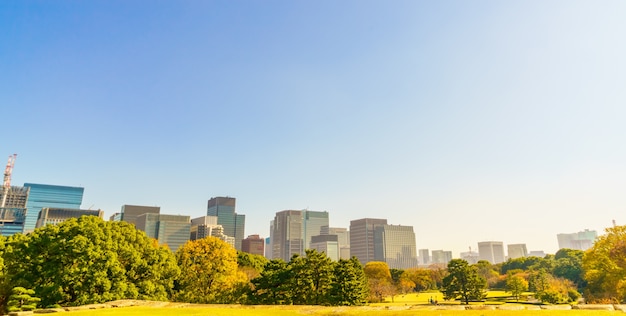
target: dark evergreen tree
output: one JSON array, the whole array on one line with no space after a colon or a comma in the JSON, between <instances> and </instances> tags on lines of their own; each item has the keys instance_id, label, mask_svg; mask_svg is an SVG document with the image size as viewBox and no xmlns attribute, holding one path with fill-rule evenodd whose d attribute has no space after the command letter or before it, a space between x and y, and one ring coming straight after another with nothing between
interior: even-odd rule
<instances>
[{"instance_id":1,"label":"dark evergreen tree","mask_svg":"<svg viewBox=\"0 0 626 316\"><path fill-rule=\"evenodd\" d=\"M355 256L348 260L341 260L335 265L334 274L334 281L332 284L330 292L329 303L333 305L343 305L347 306L358 305L364 305L367 301L369 294L368 282L360 262Z\"/></svg>"}]
</instances>

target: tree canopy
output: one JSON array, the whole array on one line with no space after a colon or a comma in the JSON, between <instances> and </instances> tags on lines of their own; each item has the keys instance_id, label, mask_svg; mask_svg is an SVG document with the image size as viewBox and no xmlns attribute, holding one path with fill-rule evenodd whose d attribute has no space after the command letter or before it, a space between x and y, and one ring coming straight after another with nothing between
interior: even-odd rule
<instances>
[{"instance_id":1,"label":"tree canopy","mask_svg":"<svg viewBox=\"0 0 626 316\"><path fill-rule=\"evenodd\" d=\"M480 300L484 298L487 283L484 277L480 276L475 266L470 266L467 261L460 259L452 259L448 265L448 275L443 280L443 291L445 299L454 299L461 298L468 305L470 300Z\"/></svg>"}]
</instances>

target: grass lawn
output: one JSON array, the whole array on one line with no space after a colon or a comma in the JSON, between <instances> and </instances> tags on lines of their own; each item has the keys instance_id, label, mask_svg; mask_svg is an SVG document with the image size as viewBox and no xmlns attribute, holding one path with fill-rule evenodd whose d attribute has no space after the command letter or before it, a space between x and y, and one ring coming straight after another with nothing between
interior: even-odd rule
<instances>
[{"instance_id":1,"label":"grass lawn","mask_svg":"<svg viewBox=\"0 0 626 316\"><path fill-rule=\"evenodd\" d=\"M481 316L503 316L507 315L520 316L546 316L550 315L563 316L604 316L622 314L624 313L619 311L592 311L570 310L561 311L535 310L510 311L502 310L468 310L464 311L442 310L390 310L383 310L364 307L326 307L304 306L222 306L208 305L204 307L132 307L77 311L69 312L72 316L86 315L101 316L147 315L152 316L239 316L286 316L290 315L331 316L351 315L368 316L380 315L387 316L431 315L444 316L448 315Z\"/></svg>"}]
</instances>

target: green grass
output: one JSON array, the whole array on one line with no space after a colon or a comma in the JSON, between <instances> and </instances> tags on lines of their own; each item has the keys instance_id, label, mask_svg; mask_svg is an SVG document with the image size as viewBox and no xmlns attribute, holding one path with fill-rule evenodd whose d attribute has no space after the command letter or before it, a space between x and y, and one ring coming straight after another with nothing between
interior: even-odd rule
<instances>
[{"instance_id":1,"label":"green grass","mask_svg":"<svg viewBox=\"0 0 626 316\"><path fill-rule=\"evenodd\" d=\"M224 306L208 305L204 307L159 307L137 307L115 308L69 312L71 316L89 315L98 316L124 316L129 315L170 316L279 316L299 315L320 316L372 316L376 315L389 316L407 316L411 315L440 316L449 316L461 314L465 316L527 316L602 316L622 314L622 312L568 310L564 311L530 310L516 311L494 310L472 310L462 311L440 310L392 310L383 310L364 307L326 307L304 306Z\"/></svg>"}]
</instances>

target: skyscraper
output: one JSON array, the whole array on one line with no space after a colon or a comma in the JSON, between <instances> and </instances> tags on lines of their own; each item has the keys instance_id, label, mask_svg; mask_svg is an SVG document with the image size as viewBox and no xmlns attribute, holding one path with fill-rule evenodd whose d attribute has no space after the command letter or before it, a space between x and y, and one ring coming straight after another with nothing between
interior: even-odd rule
<instances>
[{"instance_id":1,"label":"skyscraper","mask_svg":"<svg viewBox=\"0 0 626 316\"><path fill-rule=\"evenodd\" d=\"M584 251L592 247L597 237L597 232L594 230L590 230L586 229L580 232L568 234L557 234L559 249L567 248L570 249L580 250Z\"/></svg>"},{"instance_id":2,"label":"skyscraper","mask_svg":"<svg viewBox=\"0 0 626 316\"><path fill-rule=\"evenodd\" d=\"M123 221L136 225L136 221L138 217L142 215L147 213L156 214L160 214L160 207L156 206L151 206L129 205L122 205L121 210L118 217L114 217L114 220L118 218Z\"/></svg>"},{"instance_id":3,"label":"skyscraper","mask_svg":"<svg viewBox=\"0 0 626 316\"><path fill-rule=\"evenodd\" d=\"M374 242L374 236L375 228L387 224L387 220L383 219L363 218L364 219L352 220L350 223L349 233L350 237L350 252L351 256L356 256L363 265L371 261L375 261Z\"/></svg>"},{"instance_id":4,"label":"skyscraper","mask_svg":"<svg viewBox=\"0 0 626 316\"><path fill-rule=\"evenodd\" d=\"M90 210L76 209L54 208L48 208L46 207L41 210L37 221L36 228L43 227L48 224L53 224L55 225L65 221L66 220L72 218L78 218L82 216L95 216L103 219L104 215L104 212L100 210Z\"/></svg>"},{"instance_id":5,"label":"skyscraper","mask_svg":"<svg viewBox=\"0 0 626 316\"><path fill-rule=\"evenodd\" d=\"M418 254L419 252L419 256L420 264L425 265L429 265L431 262L430 258L429 249L419 249Z\"/></svg>"},{"instance_id":6,"label":"skyscraper","mask_svg":"<svg viewBox=\"0 0 626 316\"><path fill-rule=\"evenodd\" d=\"M478 242L478 248L479 256L480 260L484 260L488 261L493 264L501 263L505 261L503 242L493 241L488 241L484 242Z\"/></svg>"},{"instance_id":7,"label":"skyscraper","mask_svg":"<svg viewBox=\"0 0 626 316\"><path fill-rule=\"evenodd\" d=\"M507 247L508 258L510 259L514 259L518 258L525 257L528 255L526 244L508 244Z\"/></svg>"},{"instance_id":8,"label":"skyscraper","mask_svg":"<svg viewBox=\"0 0 626 316\"><path fill-rule=\"evenodd\" d=\"M189 240L190 236L190 217L181 215L170 215L150 213L144 213L136 218L135 222L136 228L145 232L149 237L157 239L160 245L167 245L172 252L176 252L177 249Z\"/></svg>"},{"instance_id":9,"label":"skyscraper","mask_svg":"<svg viewBox=\"0 0 626 316\"><path fill-rule=\"evenodd\" d=\"M448 264L452 259L452 253L451 251L437 250L433 250L432 253L432 257L431 262L434 264Z\"/></svg>"},{"instance_id":10,"label":"skyscraper","mask_svg":"<svg viewBox=\"0 0 626 316\"><path fill-rule=\"evenodd\" d=\"M272 229L270 238L272 247L272 258L280 258L288 262L293 254L305 255L305 249L309 249L312 237L321 234L321 230L323 226L328 226L329 222L328 212L323 212L304 210L284 210L286 211L277 212L274 219L271 224Z\"/></svg>"},{"instance_id":11,"label":"skyscraper","mask_svg":"<svg viewBox=\"0 0 626 316\"><path fill-rule=\"evenodd\" d=\"M23 232L28 233L34 230L36 225L39 214L42 208L46 207L51 208L58 208L79 209L83 199L84 188L80 187L61 186L29 183L25 183L24 186L30 189L27 202L27 210Z\"/></svg>"},{"instance_id":12,"label":"skyscraper","mask_svg":"<svg viewBox=\"0 0 626 316\"><path fill-rule=\"evenodd\" d=\"M213 197L208 201L207 212L207 216L217 216L219 224L223 226L225 235L235 238L235 247L237 250L241 250L241 243L244 238L245 222L245 215L236 213L236 199L229 197Z\"/></svg>"},{"instance_id":13,"label":"skyscraper","mask_svg":"<svg viewBox=\"0 0 626 316\"><path fill-rule=\"evenodd\" d=\"M374 236L375 260L386 262L390 268L397 269L404 269L413 268L418 266L416 248L416 241L414 232L412 226L393 225L380 225L375 228Z\"/></svg>"}]
</instances>

